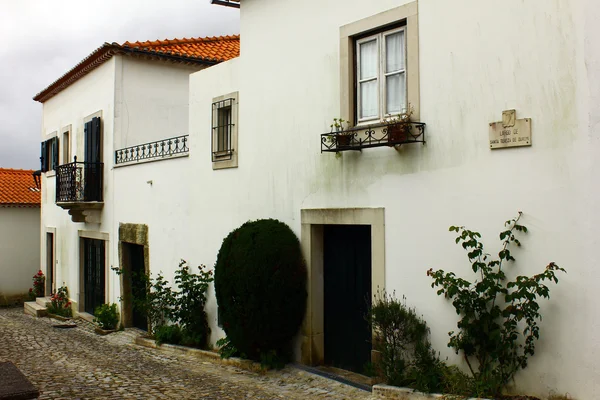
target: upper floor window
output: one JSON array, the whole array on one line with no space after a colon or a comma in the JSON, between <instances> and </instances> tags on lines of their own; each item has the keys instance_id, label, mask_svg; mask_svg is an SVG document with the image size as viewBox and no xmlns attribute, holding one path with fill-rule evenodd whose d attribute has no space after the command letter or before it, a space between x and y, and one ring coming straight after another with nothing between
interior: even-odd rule
<instances>
[{"instance_id":1,"label":"upper floor window","mask_svg":"<svg viewBox=\"0 0 600 400\"><path fill-rule=\"evenodd\" d=\"M239 96L238 91L227 95L221 96L213 99L212 108L212 130L211 134L212 148L212 157L213 169L231 168L238 166L238 116Z\"/></svg>"},{"instance_id":2,"label":"upper floor window","mask_svg":"<svg viewBox=\"0 0 600 400\"><path fill-rule=\"evenodd\" d=\"M62 138L62 164L66 164L70 162L71 162L70 149L70 129L63 131Z\"/></svg>"},{"instance_id":3,"label":"upper floor window","mask_svg":"<svg viewBox=\"0 0 600 400\"><path fill-rule=\"evenodd\" d=\"M419 121L420 117L419 49L418 4L416 0L349 23L340 27L340 116L354 124L373 124L385 120L387 116L395 116L403 112L412 111L412 120Z\"/></svg>"},{"instance_id":4,"label":"upper floor window","mask_svg":"<svg viewBox=\"0 0 600 400\"><path fill-rule=\"evenodd\" d=\"M357 112L357 122L381 120L388 116L397 114L407 110L406 61L405 27L388 30L356 40L356 54Z\"/></svg>"},{"instance_id":5,"label":"upper floor window","mask_svg":"<svg viewBox=\"0 0 600 400\"><path fill-rule=\"evenodd\" d=\"M59 138L55 136L41 143L41 154L40 158L41 164L41 171L46 172L55 170L59 163Z\"/></svg>"}]
</instances>

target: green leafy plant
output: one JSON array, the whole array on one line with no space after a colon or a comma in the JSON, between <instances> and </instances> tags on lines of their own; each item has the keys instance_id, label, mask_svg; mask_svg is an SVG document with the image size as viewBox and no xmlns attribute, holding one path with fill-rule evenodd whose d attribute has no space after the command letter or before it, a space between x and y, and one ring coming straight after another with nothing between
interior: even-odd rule
<instances>
[{"instance_id":1,"label":"green leafy plant","mask_svg":"<svg viewBox=\"0 0 600 400\"><path fill-rule=\"evenodd\" d=\"M506 229L500 233L502 248L496 258L485 252L479 233L462 227L452 226L448 230L457 232L456 243L465 248L473 272L478 276L472 281L457 277L453 272L429 269L427 273L434 280L432 287L441 287L436 293L450 299L460 319L457 325L459 332L449 332L450 340L448 346L454 348L457 354L461 351L475 381L477 392L486 395L499 395L501 391L519 370L527 366L528 357L535 354L535 342L539 337L539 327L537 321L541 319L540 307L537 301L539 297L549 298L549 288L545 285L546 281L557 283L556 271L566 272L554 263L549 263L543 272L531 277L519 276L509 282L503 269L507 264L516 261L510 250L511 245L521 246L516 233L527 233L527 228L519 223L523 213L519 212L518 216L505 222Z\"/></svg>"},{"instance_id":2,"label":"green leafy plant","mask_svg":"<svg viewBox=\"0 0 600 400\"><path fill-rule=\"evenodd\" d=\"M212 271L207 271L204 265L199 265L197 274L191 273L190 269L185 260L181 260L179 268L175 273L175 282L179 291L173 293L174 301L174 307L171 314L171 320L181 326L183 333L182 344L192 346L205 348L207 345L209 336L211 331L208 324L207 315L205 311L206 299L206 295L209 285L213 280L213 275Z\"/></svg>"},{"instance_id":3,"label":"green leafy plant","mask_svg":"<svg viewBox=\"0 0 600 400\"><path fill-rule=\"evenodd\" d=\"M119 315L117 307L117 304L113 303L114 304L104 304L97 307L94 312L95 317L93 321L102 329L107 330L112 330L116 329L119 323Z\"/></svg>"},{"instance_id":4,"label":"green leafy plant","mask_svg":"<svg viewBox=\"0 0 600 400\"><path fill-rule=\"evenodd\" d=\"M381 353L380 361L375 365L376 370L385 378L388 384L399 386L408 386L426 392L436 391L440 386L440 380L438 369L439 360L432 348L428 338L429 330L425 321L417 315L415 309L406 306L406 299L398 300L394 294L390 295L384 291L377 291L368 315L368 319L376 335L373 347Z\"/></svg>"},{"instance_id":5,"label":"green leafy plant","mask_svg":"<svg viewBox=\"0 0 600 400\"><path fill-rule=\"evenodd\" d=\"M231 232L224 240L218 254L215 269L215 289L224 329L233 346L252 359L277 364L281 364L276 358L286 361L291 355L292 339L299 329L304 316L307 294L306 290L307 272L297 237L287 225L277 220L269 219L248 222Z\"/></svg>"},{"instance_id":6,"label":"green leafy plant","mask_svg":"<svg viewBox=\"0 0 600 400\"><path fill-rule=\"evenodd\" d=\"M162 325L155 328L154 337L156 343L160 345L164 343L177 344L181 344L184 334L180 326L178 325Z\"/></svg>"},{"instance_id":7,"label":"green leafy plant","mask_svg":"<svg viewBox=\"0 0 600 400\"><path fill-rule=\"evenodd\" d=\"M218 351L222 359L226 359L232 357L242 356L235 346L231 342L227 336L218 340L215 344L219 347ZM246 357L241 357L244 358Z\"/></svg>"},{"instance_id":8,"label":"green leafy plant","mask_svg":"<svg viewBox=\"0 0 600 400\"><path fill-rule=\"evenodd\" d=\"M143 296L134 296L132 306L149 317L149 333L156 339L157 343L170 343L202 348L207 348L210 331L205 310L206 294L209 285L213 280L212 271L206 271L205 265L199 265L197 274L192 273L190 268L185 260L181 260L175 274L174 289L164 277L161 272L154 278L146 274L137 277L147 289ZM124 274L123 269L113 269L118 274Z\"/></svg>"},{"instance_id":9,"label":"green leafy plant","mask_svg":"<svg viewBox=\"0 0 600 400\"><path fill-rule=\"evenodd\" d=\"M48 307L48 312L52 314L58 315L64 317L72 317L71 303L68 297L68 290L66 286L61 286L54 295L51 296L51 303Z\"/></svg>"}]
</instances>

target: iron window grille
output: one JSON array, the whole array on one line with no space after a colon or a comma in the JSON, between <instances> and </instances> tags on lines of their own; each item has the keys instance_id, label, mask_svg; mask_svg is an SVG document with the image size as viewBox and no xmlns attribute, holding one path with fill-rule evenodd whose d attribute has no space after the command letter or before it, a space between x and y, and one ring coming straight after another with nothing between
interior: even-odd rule
<instances>
[{"instance_id":1,"label":"iron window grille","mask_svg":"<svg viewBox=\"0 0 600 400\"><path fill-rule=\"evenodd\" d=\"M212 103L212 133L211 137L212 159L213 162L226 161L231 160L235 150L232 145L232 133L234 128L233 117L233 110L236 105L235 98L229 98L224 100Z\"/></svg>"},{"instance_id":2,"label":"iron window grille","mask_svg":"<svg viewBox=\"0 0 600 400\"><path fill-rule=\"evenodd\" d=\"M157 159L161 159L178 155L189 154L189 135L184 135L175 137L129 147L121 149L115 151L115 165L132 162L139 162L143 160Z\"/></svg>"}]
</instances>

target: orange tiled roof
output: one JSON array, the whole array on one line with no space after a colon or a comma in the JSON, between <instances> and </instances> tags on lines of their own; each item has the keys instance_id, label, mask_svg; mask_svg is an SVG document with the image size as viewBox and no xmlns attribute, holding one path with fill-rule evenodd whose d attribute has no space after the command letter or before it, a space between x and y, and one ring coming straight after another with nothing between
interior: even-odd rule
<instances>
[{"instance_id":1,"label":"orange tiled roof","mask_svg":"<svg viewBox=\"0 0 600 400\"><path fill-rule=\"evenodd\" d=\"M34 171L30 170L6 169L0 168L0 207L4 206L27 207L40 207L41 198L39 189L37 189L32 175Z\"/></svg>"},{"instance_id":2,"label":"orange tiled roof","mask_svg":"<svg viewBox=\"0 0 600 400\"><path fill-rule=\"evenodd\" d=\"M126 42L121 46L142 50L159 54L168 54L208 60L221 61L225 61L239 56L240 50L240 35L229 36L182 39L162 40L139 42Z\"/></svg>"},{"instance_id":3,"label":"orange tiled roof","mask_svg":"<svg viewBox=\"0 0 600 400\"><path fill-rule=\"evenodd\" d=\"M114 54L126 54L139 57L168 60L173 62L189 64L213 65L239 56L240 50L240 35L197 38L170 39L141 42L126 42L121 45L117 43L105 43L85 58L77 65L46 88L34 96L34 101L44 102L60 92L111 58Z\"/></svg>"}]
</instances>

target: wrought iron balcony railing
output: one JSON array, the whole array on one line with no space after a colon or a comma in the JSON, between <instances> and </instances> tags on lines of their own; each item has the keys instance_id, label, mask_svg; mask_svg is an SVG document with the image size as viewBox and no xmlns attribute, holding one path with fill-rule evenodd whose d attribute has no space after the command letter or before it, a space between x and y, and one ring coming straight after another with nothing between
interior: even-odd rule
<instances>
[{"instance_id":1,"label":"wrought iron balcony railing","mask_svg":"<svg viewBox=\"0 0 600 400\"><path fill-rule=\"evenodd\" d=\"M56 203L91 202L103 202L103 163L78 162L75 156L75 161L67 164L61 165L56 168Z\"/></svg>"},{"instance_id":2,"label":"wrought iron balcony railing","mask_svg":"<svg viewBox=\"0 0 600 400\"><path fill-rule=\"evenodd\" d=\"M395 146L410 143L421 143L425 144L425 123L418 122L402 123L397 123L389 122L355 127L349 129L345 129L341 132L332 132L321 134L321 152L337 152L353 150L358 151L367 148L387 146Z\"/></svg>"},{"instance_id":3,"label":"wrought iron balcony railing","mask_svg":"<svg viewBox=\"0 0 600 400\"><path fill-rule=\"evenodd\" d=\"M158 159L162 159L178 155L183 155L189 153L188 139L189 135L184 135L176 137L170 138L148 143L129 147L121 149L115 151L115 165L132 162L139 162L143 160Z\"/></svg>"}]
</instances>

